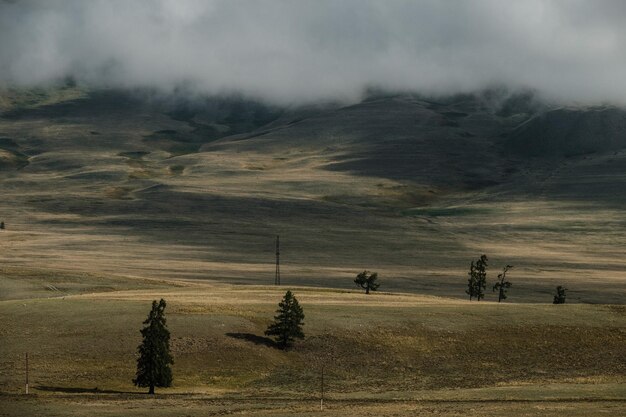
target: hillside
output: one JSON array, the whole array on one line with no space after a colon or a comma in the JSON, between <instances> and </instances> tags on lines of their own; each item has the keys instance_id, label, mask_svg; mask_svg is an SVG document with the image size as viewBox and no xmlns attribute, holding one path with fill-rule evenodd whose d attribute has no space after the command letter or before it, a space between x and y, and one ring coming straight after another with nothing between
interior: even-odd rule
<instances>
[{"instance_id":1,"label":"hillside","mask_svg":"<svg viewBox=\"0 0 626 417\"><path fill-rule=\"evenodd\" d=\"M234 283L273 283L274 239L280 233L283 248L283 281L288 284L351 288L353 275L364 268L380 272L384 289L463 298L468 263L485 252L491 259L490 280L504 264L514 264L512 302L549 302L555 284L565 284L571 291L571 301L624 303L626 262L621 255L626 247L624 215L624 111L616 108L554 108L529 95L498 95L493 92L431 99L412 95L373 95L360 103L344 107L334 104L302 108L277 108L239 98L208 98L162 97L146 91L88 91L70 87L61 90L3 93L0 127L0 216L8 228L1 233L2 264L28 271L99 272L121 277L212 279Z\"/></svg>"}]
</instances>

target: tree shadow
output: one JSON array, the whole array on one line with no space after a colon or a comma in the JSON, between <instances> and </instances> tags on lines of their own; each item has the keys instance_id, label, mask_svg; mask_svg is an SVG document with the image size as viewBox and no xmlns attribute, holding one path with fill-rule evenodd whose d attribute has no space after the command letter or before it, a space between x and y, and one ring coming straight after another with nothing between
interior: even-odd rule
<instances>
[{"instance_id":1,"label":"tree shadow","mask_svg":"<svg viewBox=\"0 0 626 417\"><path fill-rule=\"evenodd\" d=\"M237 339L243 340L254 343L256 345L263 345L268 347L279 348L275 341L269 338L249 333L235 333L229 332L231 333L226 333L226 336Z\"/></svg>"},{"instance_id":2,"label":"tree shadow","mask_svg":"<svg viewBox=\"0 0 626 417\"><path fill-rule=\"evenodd\" d=\"M69 387L47 386L39 385L32 388L41 391L53 392L70 393L77 393L100 394L135 394L139 395L143 393L134 391L111 390L105 389L100 389L97 387L91 388L73 387Z\"/></svg>"}]
</instances>

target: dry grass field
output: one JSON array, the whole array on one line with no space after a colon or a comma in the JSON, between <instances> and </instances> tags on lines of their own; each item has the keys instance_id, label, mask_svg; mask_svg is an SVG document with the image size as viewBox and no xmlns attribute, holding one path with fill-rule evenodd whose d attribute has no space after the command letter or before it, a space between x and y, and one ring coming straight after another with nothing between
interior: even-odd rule
<instances>
[{"instance_id":1,"label":"dry grass field","mask_svg":"<svg viewBox=\"0 0 626 417\"><path fill-rule=\"evenodd\" d=\"M567 305L474 302L404 293L375 293L367 296L357 291L299 287L292 288L304 309L306 339L287 352L276 349L262 334L286 288L277 287L177 281L173 283L128 279L121 283L94 276L62 276L48 282L44 275L22 274L22 284L41 289L47 283L57 289L25 296L24 287L3 288L6 299L0 302L0 331L3 341L0 363L0 415L80 416L85 415L215 415L239 413L258 415L317 415L322 364L325 370L327 414L368 415L478 415L601 415L624 415L626 411L626 311L622 306L573 304ZM153 400L132 385L139 331L151 300L162 297L168 301L168 323L172 336L174 387L159 390ZM24 352L29 351L31 396L23 396Z\"/></svg>"},{"instance_id":2,"label":"dry grass field","mask_svg":"<svg viewBox=\"0 0 626 417\"><path fill-rule=\"evenodd\" d=\"M114 91L85 91L71 87L62 90L0 93L0 216L7 230L0 230L0 416L158 416L243 414L276 416L333 415L552 416L626 415L626 216L626 144L620 143L620 111L602 108L583 112L561 109L536 118L529 109L504 115L476 97L459 96L436 102L410 96L377 97L349 107L277 109L243 101L209 101L182 109L149 97ZM132 386L139 330L152 300L165 297L174 358L174 386L150 398ZM307 338L287 353L276 349L262 334L286 288L293 290L304 308ZM486 301L470 303L464 297L469 263L484 253L490 258ZM586 129L571 150L545 124L554 118ZM352 279L365 268L380 273L381 291L367 297L355 289ZM499 305L490 287L505 264L512 264L510 298ZM273 287L275 236L281 237L282 287ZM31 356L31 396L23 395L25 351ZM551 305L555 285L568 287L567 305ZM596 148L581 140L601 134L619 139ZM326 411L319 411L319 388L322 363L326 382ZM518 151L521 140L547 152L545 157ZM548 132L537 142L536 132Z\"/></svg>"}]
</instances>

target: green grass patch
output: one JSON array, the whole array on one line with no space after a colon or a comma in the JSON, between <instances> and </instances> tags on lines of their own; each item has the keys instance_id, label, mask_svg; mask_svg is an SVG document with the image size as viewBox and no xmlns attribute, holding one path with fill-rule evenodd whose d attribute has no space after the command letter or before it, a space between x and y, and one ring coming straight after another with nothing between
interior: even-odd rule
<instances>
[{"instance_id":1,"label":"green grass patch","mask_svg":"<svg viewBox=\"0 0 626 417\"><path fill-rule=\"evenodd\" d=\"M169 170L172 175L179 175L183 173L185 168L185 166L183 165L171 165L170 167L169 165Z\"/></svg>"},{"instance_id":2,"label":"green grass patch","mask_svg":"<svg viewBox=\"0 0 626 417\"><path fill-rule=\"evenodd\" d=\"M149 152L143 151L129 151L127 152L122 152L118 153L118 156L124 157L132 159L140 159L145 156L149 154Z\"/></svg>"},{"instance_id":3,"label":"green grass patch","mask_svg":"<svg viewBox=\"0 0 626 417\"><path fill-rule=\"evenodd\" d=\"M495 209L483 207L470 207L456 206L454 207L434 207L414 208L402 211L402 214L406 216L417 216L440 217L467 216L476 215L486 215L495 213Z\"/></svg>"},{"instance_id":4,"label":"green grass patch","mask_svg":"<svg viewBox=\"0 0 626 417\"><path fill-rule=\"evenodd\" d=\"M88 92L83 88L72 86L67 86L60 88L56 87L42 88L12 88L0 90L0 111L5 111L10 112L33 109L45 106L53 105L86 97Z\"/></svg>"}]
</instances>

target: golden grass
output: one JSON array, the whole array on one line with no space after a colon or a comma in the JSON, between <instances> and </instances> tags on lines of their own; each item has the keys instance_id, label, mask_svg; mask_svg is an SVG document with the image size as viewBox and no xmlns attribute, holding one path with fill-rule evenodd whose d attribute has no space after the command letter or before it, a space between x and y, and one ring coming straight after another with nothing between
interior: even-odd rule
<instances>
[{"instance_id":1,"label":"golden grass","mask_svg":"<svg viewBox=\"0 0 626 417\"><path fill-rule=\"evenodd\" d=\"M329 380L336 394L365 390L359 382L370 381L366 387L370 392L411 392L439 387L464 388L475 386L525 386L529 384L561 382L575 384L622 383L626 374L622 347L626 337L626 315L612 307L576 305L470 303L466 301L408 294L376 293L368 296L356 291L291 287L305 309L307 339L293 351L285 353L251 341L230 337L231 333L261 336L286 288L177 281L175 288L162 281L138 280L108 280L104 277L60 275L56 278L30 273L24 279L45 288L46 282L60 290L35 290L34 295L40 298L0 301L0 332L5 338L6 355L0 361L3 377L0 381L1 391L19 390L20 356L28 349L32 356L34 385L68 388L93 388L93 383L101 389L134 390L129 385L140 324L151 300L166 298L178 379L173 392L206 392L217 389L234 389L247 395L260 389L272 391L278 387L290 392L305 392L317 384L311 359L329 354ZM84 283L82 287L71 286L71 282Z\"/></svg>"},{"instance_id":2,"label":"golden grass","mask_svg":"<svg viewBox=\"0 0 626 417\"><path fill-rule=\"evenodd\" d=\"M323 138L326 148L310 143L257 150L206 145L207 152L175 156L143 141L153 132L168 129L189 133L190 125L159 114L128 113L121 116L113 112L90 118L0 120L3 138L31 138L38 154L19 172L3 175L0 206L8 230L0 231L0 347L0 415L157 415L248 413L259 415L315 415L320 363L326 363L331 413L346 415L624 415L626 317L622 307L603 304L624 302L626 274L623 210L619 199L594 203L562 199L544 193L510 194L497 190L471 192L329 169L336 161L355 157L349 138ZM151 300L166 297L175 359L175 385L156 401L144 400L131 385L138 332ZM290 352L280 352L259 341L286 287L293 289L305 308L307 339ZM490 284L502 265L513 264L511 293L507 303L470 303L462 298L468 264L483 252L491 257ZM17 98L0 93L2 109L36 108L83 97L84 92L68 88L62 94L39 92ZM366 268L380 272L383 292L366 296L352 287L353 275ZM258 285L273 282L273 238L278 233L283 241L283 288ZM24 351L32 354L32 384L37 396L29 400L14 395L22 388ZM570 288L569 302L600 303L551 306L551 292L558 283ZM425 206L442 206L444 216L420 211ZM542 182L541 191L550 180L537 177L528 180ZM141 154L141 160L119 156Z\"/></svg>"},{"instance_id":3,"label":"golden grass","mask_svg":"<svg viewBox=\"0 0 626 417\"><path fill-rule=\"evenodd\" d=\"M503 265L513 263L511 301L548 301L556 284L572 289L572 301L617 303L626 299L626 261L621 254L626 246L622 224L623 210L609 204L555 200L531 195L510 201L493 201L484 192L461 193L457 190L326 169L335 159L347 156L344 144L321 150L311 145L271 152L239 151L236 146L176 157L146 147L142 140L147 133L170 128L181 132L190 127L162 116L149 120L129 115L117 120L99 119L97 142L88 133L95 127L86 124L35 120L0 121L0 127L8 137L39 137L50 149L33 157L30 165L5 184L0 205L7 227L0 240L1 261L11 265L165 279L216 279L230 282L266 284L273 281L273 237L280 233L284 239L284 277L289 284L350 287L353 275L365 268L380 272L384 289L462 297L468 263L484 252L491 258L490 283ZM408 208L427 204L468 208L467 213L453 216L402 215ZM119 173L119 177L80 179L80 174ZM110 151L96 146L100 140L117 144ZM141 153L141 162L118 156L127 154ZM141 191L155 185L160 187L145 194ZM80 144L81 149L70 148L68 144Z\"/></svg>"}]
</instances>

